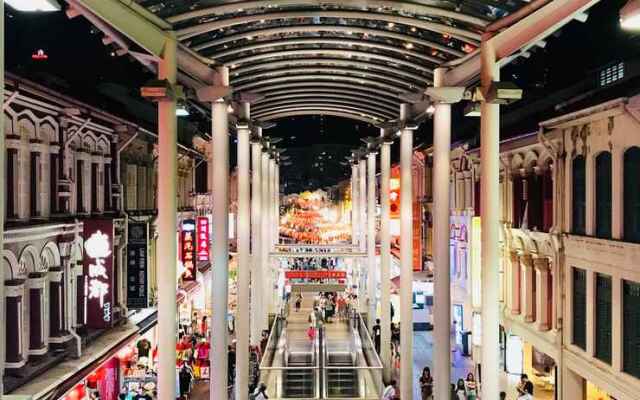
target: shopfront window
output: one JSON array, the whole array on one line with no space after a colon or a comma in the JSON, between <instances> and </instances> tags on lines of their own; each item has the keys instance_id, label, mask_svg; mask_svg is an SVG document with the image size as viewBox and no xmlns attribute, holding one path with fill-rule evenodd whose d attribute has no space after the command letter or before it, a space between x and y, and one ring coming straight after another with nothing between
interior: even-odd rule
<instances>
[{"instance_id":1,"label":"shopfront window","mask_svg":"<svg viewBox=\"0 0 640 400\"><path fill-rule=\"evenodd\" d=\"M640 147L632 147L625 152L624 157L624 216L623 220L624 230L624 240L634 242L640 242L640 185L638 185L640 177Z\"/></svg>"},{"instance_id":2,"label":"shopfront window","mask_svg":"<svg viewBox=\"0 0 640 400\"><path fill-rule=\"evenodd\" d=\"M612 168L611 153L607 152L602 152L596 158L596 220L596 236L603 238L611 238L612 213Z\"/></svg>"},{"instance_id":3,"label":"shopfront window","mask_svg":"<svg viewBox=\"0 0 640 400\"><path fill-rule=\"evenodd\" d=\"M596 274L596 331L595 356L602 361L611 364L611 353L612 339L611 332L612 326L611 322L612 312L612 304L611 277L603 274Z\"/></svg>"},{"instance_id":4,"label":"shopfront window","mask_svg":"<svg viewBox=\"0 0 640 400\"><path fill-rule=\"evenodd\" d=\"M640 378L640 284L638 283L624 280L623 283L623 370L636 378Z\"/></svg>"},{"instance_id":5,"label":"shopfront window","mask_svg":"<svg viewBox=\"0 0 640 400\"><path fill-rule=\"evenodd\" d=\"M573 161L573 171L572 192L573 196L572 209L572 232L579 235L585 235L586 217L586 185L585 164L585 160L583 156L577 156Z\"/></svg>"},{"instance_id":6,"label":"shopfront window","mask_svg":"<svg viewBox=\"0 0 640 400\"><path fill-rule=\"evenodd\" d=\"M586 351L586 317L587 313L586 306L586 271L578 268L573 268L573 301L572 306L573 310L573 328L572 343Z\"/></svg>"}]
</instances>

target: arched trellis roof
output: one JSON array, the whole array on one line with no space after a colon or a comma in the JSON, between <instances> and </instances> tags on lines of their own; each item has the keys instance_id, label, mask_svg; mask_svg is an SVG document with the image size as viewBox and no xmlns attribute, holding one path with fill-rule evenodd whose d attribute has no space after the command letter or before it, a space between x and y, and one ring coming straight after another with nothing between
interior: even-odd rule
<instances>
[{"instance_id":1,"label":"arched trellis roof","mask_svg":"<svg viewBox=\"0 0 640 400\"><path fill-rule=\"evenodd\" d=\"M410 0L301 0L225 1L139 0L139 4L171 24L179 40L213 64L228 66L234 91L254 91L266 95L291 89L322 95L297 96L285 106L290 112L301 105L330 104L327 93L333 88L342 90L332 103L353 107L365 114L374 111L385 115L394 108L396 118L400 103L399 93L420 91L430 85L434 69L444 63L453 61L476 49L485 30L492 22L519 9L528 2L521 0L500 1L496 0ZM281 98L255 104L254 110L265 111L274 110L275 101L279 100L278 107L283 107ZM352 114L343 113L339 116L352 118ZM354 96L368 100L359 102Z\"/></svg>"}]
</instances>

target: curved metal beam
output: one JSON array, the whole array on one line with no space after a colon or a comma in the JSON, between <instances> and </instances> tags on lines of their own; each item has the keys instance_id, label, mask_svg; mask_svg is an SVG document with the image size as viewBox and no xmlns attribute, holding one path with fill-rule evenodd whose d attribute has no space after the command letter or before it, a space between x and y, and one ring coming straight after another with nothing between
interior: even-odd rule
<instances>
[{"instance_id":1,"label":"curved metal beam","mask_svg":"<svg viewBox=\"0 0 640 400\"><path fill-rule=\"evenodd\" d=\"M392 100L390 100L385 97L368 92L364 90L357 91L351 90L345 90L334 87L328 88L317 88L312 87L308 88L290 88L283 90L276 90L268 93L264 93L265 98L256 102L256 104L269 99L280 96L286 97L320 95L320 96L335 95L340 95L355 96L372 101L374 100L378 102L383 103L395 109L398 109L400 102L399 98Z\"/></svg>"},{"instance_id":2,"label":"curved metal beam","mask_svg":"<svg viewBox=\"0 0 640 400\"><path fill-rule=\"evenodd\" d=\"M259 114L254 115L257 119L261 119L270 115L278 114L282 113L291 112L304 111L311 112L316 115L324 115L325 112L331 112L348 113L352 115L357 115L364 118L368 118L372 123L379 123L387 119L372 115L361 111L355 111L346 109L339 107L323 106L321 107L298 107L292 108L288 110L276 110L267 112L263 112Z\"/></svg>"},{"instance_id":3,"label":"curved metal beam","mask_svg":"<svg viewBox=\"0 0 640 400\"><path fill-rule=\"evenodd\" d=\"M349 6L355 8L387 8L407 13L430 16L447 18L464 22L483 27L488 25L489 21L463 13L448 10L436 7L402 1L380 0L323 0L320 5L339 6ZM168 22L173 23L183 22L190 19L214 15L218 16L236 12L240 9L247 10L259 8L264 9L264 1L241 1L231 4L227 4L209 7L185 13L167 18ZM302 5L311 6L319 6L318 0L271 0L268 7L275 7L298 6Z\"/></svg>"},{"instance_id":4,"label":"curved metal beam","mask_svg":"<svg viewBox=\"0 0 640 400\"><path fill-rule=\"evenodd\" d=\"M386 62L393 64L403 65L414 69L418 71L425 71L432 75L433 70L423 65L413 63L405 60L377 54L359 51L342 49L305 49L301 50L291 50L263 53L241 58L226 61L224 65L234 69L234 65L253 62L278 57L283 57L307 55L316 56L341 56L346 58L357 57L368 59L372 59Z\"/></svg>"},{"instance_id":5,"label":"curved metal beam","mask_svg":"<svg viewBox=\"0 0 640 400\"><path fill-rule=\"evenodd\" d=\"M396 114L391 110L384 109L374 106L365 106L364 104L351 100L341 100L337 99L333 100L329 99L319 99L292 99L288 101L284 101L271 103L264 103L259 106L257 105L253 108L253 112L258 113L263 111L267 111L284 108L289 108L295 106L338 106L365 112L371 113L372 115L393 117Z\"/></svg>"},{"instance_id":6,"label":"curved metal beam","mask_svg":"<svg viewBox=\"0 0 640 400\"><path fill-rule=\"evenodd\" d=\"M301 74L317 74L328 75L335 74L338 76L347 76L381 79L401 85L407 86L411 88L419 87L423 85L423 82L420 83L396 78L390 75L386 75L368 71L357 70L342 68L330 68L322 67L316 68L310 67L308 68L293 68L289 70L283 70L271 71L255 74L241 75L237 78L232 80L232 85L237 85L244 82L270 77L282 76L283 75L292 77Z\"/></svg>"},{"instance_id":7,"label":"curved metal beam","mask_svg":"<svg viewBox=\"0 0 640 400\"><path fill-rule=\"evenodd\" d=\"M443 60L432 56L420 54L419 52L407 50L403 47L399 47L363 40L351 40L332 38L315 37L317 38L306 38L288 39L266 42L262 42L247 46L235 47L229 50L217 53L209 54L205 56L218 60L241 52L258 50L260 49L299 45L311 45L324 44L346 46L353 46L366 47L379 50L382 50L394 53L399 53L403 56L408 56L428 62L432 63L436 66L443 62Z\"/></svg>"},{"instance_id":8,"label":"curved metal beam","mask_svg":"<svg viewBox=\"0 0 640 400\"><path fill-rule=\"evenodd\" d=\"M303 81L307 80L313 83L315 80L338 81L346 81L362 85L367 85L376 86L399 94L405 92L407 89L366 78L359 78L344 76L335 76L324 74L310 74L306 75L297 75L289 76L267 79L263 81L244 84L233 87L235 91L243 91L248 89L270 84L293 81Z\"/></svg>"},{"instance_id":9,"label":"curved metal beam","mask_svg":"<svg viewBox=\"0 0 640 400\"><path fill-rule=\"evenodd\" d=\"M439 23L422 20L415 18L372 12L344 11L288 11L290 12L268 13L228 18L210 22L190 26L176 31L179 40L185 40L209 32L234 26L239 25L270 20L283 19L316 18L338 18L377 21L383 21L389 23L407 25L441 34L445 34L465 42L478 46L482 35L478 33Z\"/></svg>"},{"instance_id":10,"label":"curved metal beam","mask_svg":"<svg viewBox=\"0 0 640 400\"><path fill-rule=\"evenodd\" d=\"M374 88L364 87L358 84L353 84L349 82L325 82L322 81L318 82L288 82L280 84L266 86L253 89L252 91L258 92L268 96L270 92L274 92L281 89L290 90L293 88L305 88L309 90L318 90L322 88L325 88L330 90L336 88L348 89L355 93L361 94L368 93L376 95L382 98L387 98L391 100L399 100L396 94Z\"/></svg>"},{"instance_id":11,"label":"curved metal beam","mask_svg":"<svg viewBox=\"0 0 640 400\"><path fill-rule=\"evenodd\" d=\"M294 104L268 108L256 111L255 115L260 115L280 111L284 111L302 109L338 109L344 111L349 111L362 114L369 115L376 118L382 119L389 118L393 118L394 114L388 113L384 113L366 109L360 107L337 103L311 103L307 104Z\"/></svg>"},{"instance_id":12,"label":"curved metal beam","mask_svg":"<svg viewBox=\"0 0 640 400\"><path fill-rule=\"evenodd\" d=\"M222 37L193 46L193 50L200 51L212 47L221 45L238 40L246 40L257 36L261 37L273 35L297 33L339 32L347 34L359 34L394 39L407 43L417 44L421 46L435 49L451 55L457 58L464 57L465 53L442 44L426 40L410 35L378 29L366 28L356 26L334 25L326 25L306 25L259 29Z\"/></svg>"},{"instance_id":13,"label":"curved metal beam","mask_svg":"<svg viewBox=\"0 0 640 400\"><path fill-rule=\"evenodd\" d=\"M398 109L397 105L374 100L364 97L355 95L338 93L332 93L328 92L322 93L312 92L310 93L293 93L274 96L265 96L262 100L256 101L253 107L258 107L263 104L271 104L274 102L300 99L304 99L308 101L312 101L315 99L323 98L330 99L350 100L358 102L364 105L369 105L386 109L395 113Z\"/></svg>"},{"instance_id":14,"label":"curved metal beam","mask_svg":"<svg viewBox=\"0 0 640 400\"><path fill-rule=\"evenodd\" d=\"M431 80L423 76L416 74L397 68L390 67L385 65L367 62L357 61L350 59L347 60L343 59L306 58L305 58L293 59L281 61L275 61L260 63L234 69L234 74L237 73L240 75L257 70L274 70L278 68L289 68L308 65L309 66L335 66L351 68L355 67L366 70L377 70L392 75L401 75L417 81L422 81L426 84L430 84Z\"/></svg>"},{"instance_id":15,"label":"curved metal beam","mask_svg":"<svg viewBox=\"0 0 640 400\"><path fill-rule=\"evenodd\" d=\"M299 110L284 112L279 112L271 114L266 114L260 117L255 117L261 121L267 121L289 117L302 116L327 115L349 119L367 123L373 125L379 124L384 121L366 116L363 116L359 113L346 112L332 109L324 109L322 110Z\"/></svg>"}]
</instances>

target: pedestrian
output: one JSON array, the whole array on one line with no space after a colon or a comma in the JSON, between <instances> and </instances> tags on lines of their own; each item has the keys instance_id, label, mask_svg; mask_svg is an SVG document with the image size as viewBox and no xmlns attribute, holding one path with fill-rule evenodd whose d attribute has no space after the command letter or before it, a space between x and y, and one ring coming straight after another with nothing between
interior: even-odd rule
<instances>
[{"instance_id":1,"label":"pedestrian","mask_svg":"<svg viewBox=\"0 0 640 400\"><path fill-rule=\"evenodd\" d=\"M465 383L463 379L459 379L456 386L455 391L456 399L459 400L467 400L467 395L465 385Z\"/></svg>"},{"instance_id":2,"label":"pedestrian","mask_svg":"<svg viewBox=\"0 0 640 400\"><path fill-rule=\"evenodd\" d=\"M193 375L190 370L185 363L180 370L179 375L179 387L180 393L183 398L188 399L191 390L193 379Z\"/></svg>"},{"instance_id":3,"label":"pedestrian","mask_svg":"<svg viewBox=\"0 0 640 400\"><path fill-rule=\"evenodd\" d=\"M295 305L295 311L298 312L299 312L300 308L301 308L301 304L302 298L301 294L298 294L296 298Z\"/></svg>"},{"instance_id":4,"label":"pedestrian","mask_svg":"<svg viewBox=\"0 0 640 400\"><path fill-rule=\"evenodd\" d=\"M518 395L518 400L533 400L533 384L528 378L527 374L522 374L520 382L516 388Z\"/></svg>"},{"instance_id":5,"label":"pedestrian","mask_svg":"<svg viewBox=\"0 0 640 400\"><path fill-rule=\"evenodd\" d=\"M477 384L474 377L473 373L469 373L465 382L467 393L467 400L476 400L477 396Z\"/></svg>"},{"instance_id":6,"label":"pedestrian","mask_svg":"<svg viewBox=\"0 0 640 400\"><path fill-rule=\"evenodd\" d=\"M380 319L376 319L376 322L372 328L373 337L374 341L375 348L377 353L380 354L381 342L381 332Z\"/></svg>"},{"instance_id":7,"label":"pedestrian","mask_svg":"<svg viewBox=\"0 0 640 400\"><path fill-rule=\"evenodd\" d=\"M392 379L389 383L389 385L384 389L382 397L382 400L394 400L398 399L397 394L396 384L397 384L395 380Z\"/></svg>"},{"instance_id":8,"label":"pedestrian","mask_svg":"<svg viewBox=\"0 0 640 400\"><path fill-rule=\"evenodd\" d=\"M266 384L261 382L256 389L253 394L251 398L254 400L262 400L267 399L269 398L267 394L267 388Z\"/></svg>"},{"instance_id":9,"label":"pedestrian","mask_svg":"<svg viewBox=\"0 0 640 400\"><path fill-rule=\"evenodd\" d=\"M422 400L433 400L433 378L431 375L430 368L425 366L419 379L419 382L421 390L421 396Z\"/></svg>"}]
</instances>

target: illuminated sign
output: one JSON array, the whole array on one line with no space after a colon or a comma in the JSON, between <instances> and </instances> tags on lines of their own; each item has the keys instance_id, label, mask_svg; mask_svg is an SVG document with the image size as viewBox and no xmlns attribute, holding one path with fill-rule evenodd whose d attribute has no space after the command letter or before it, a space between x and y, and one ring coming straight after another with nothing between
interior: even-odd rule
<instances>
[{"instance_id":1,"label":"illuminated sign","mask_svg":"<svg viewBox=\"0 0 640 400\"><path fill-rule=\"evenodd\" d=\"M288 279L346 279L346 271L332 270L301 271L297 270L294 271L290 270L291 271L285 271L285 278Z\"/></svg>"},{"instance_id":2,"label":"illuminated sign","mask_svg":"<svg viewBox=\"0 0 640 400\"><path fill-rule=\"evenodd\" d=\"M196 221L197 233L197 257L198 261L210 261L209 233L209 221L207 217L197 217Z\"/></svg>"},{"instance_id":3,"label":"illuminated sign","mask_svg":"<svg viewBox=\"0 0 640 400\"><path fill-rule=\"evenodd\" d=\"M186 220L182 223L181 238L181 258L183 265L182 281L196 281L196 247L195 236L196 232L195 229L196 225L194 220Z\"/></svg>"},{"instance_id":4,"label":"illuminated sign","mask_svg":"<svg viewBox=\"0 0 640 400\"><path fill-rule=\"evenodd\" d=\"M85 294L87 298L87 325L92 328L105 328L111 326L112 320L112 309L114 300L113 287L113 257L112 253L113 225L111 220L90 220L84 222L83 232L84 236L84 272L87 277L85 281Z\"/></svg>"},{"instance_id":5,"label":"illuminated sign","mask_svg":"<svg viewBox=\"0 0 640 400\"><path fill-rule=\"evenodd\" d=\"M130 223L128 227L127 260L127 307L131 309L142 308L148 307L148 290L147 267L147 223Z\"/></svg>"}]
</instances>

